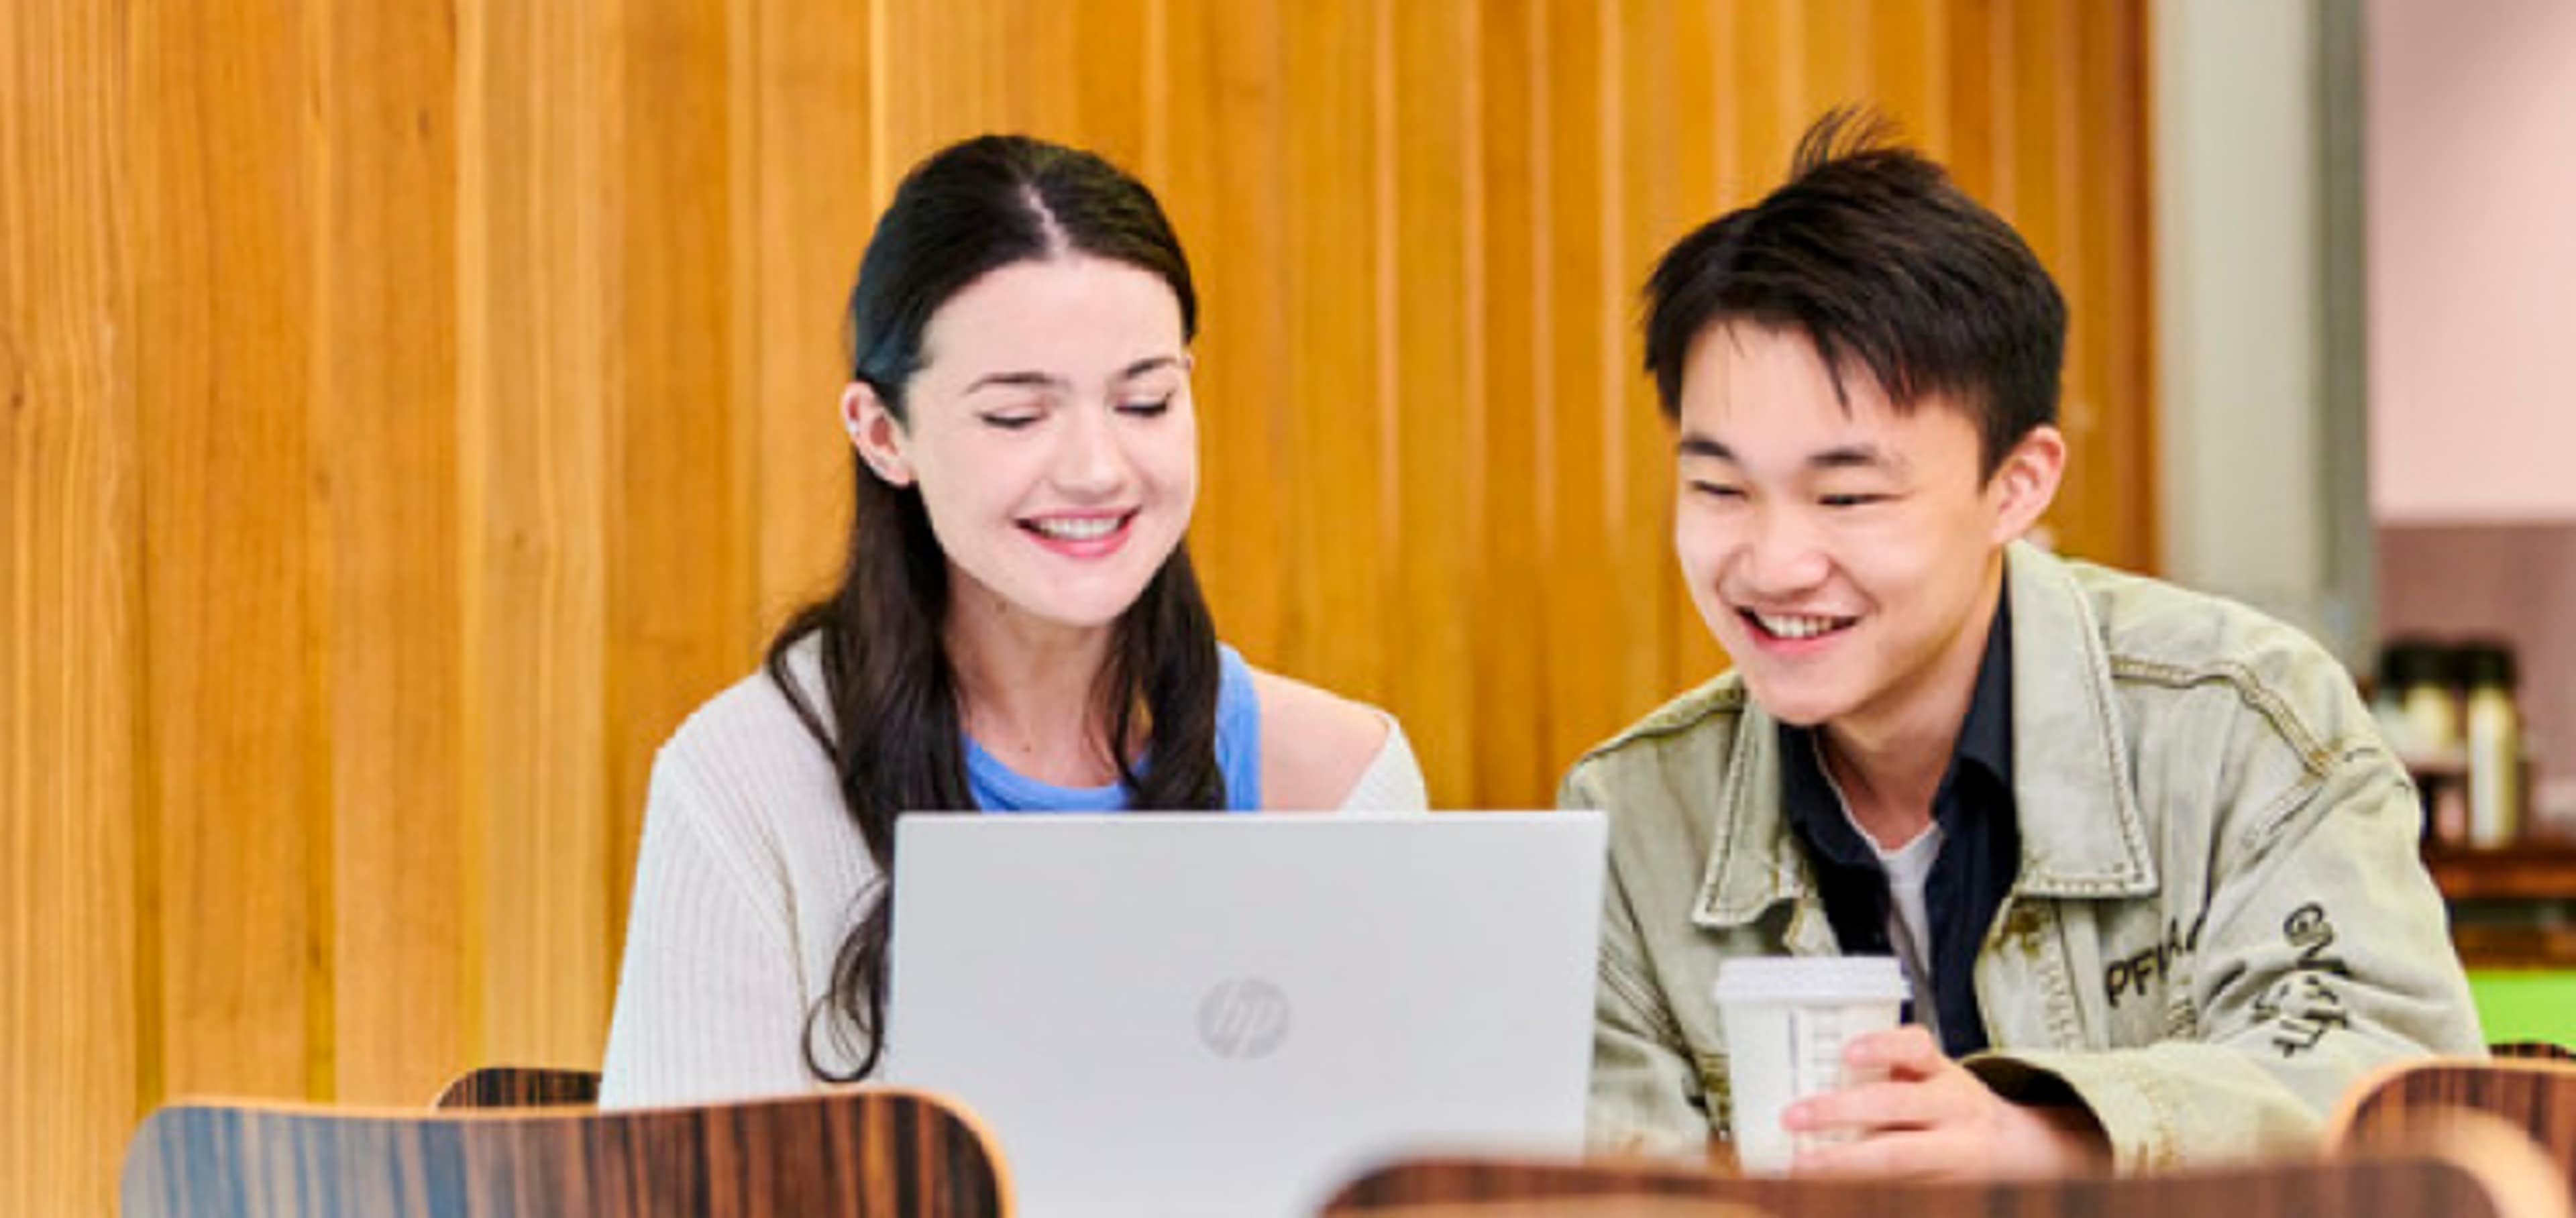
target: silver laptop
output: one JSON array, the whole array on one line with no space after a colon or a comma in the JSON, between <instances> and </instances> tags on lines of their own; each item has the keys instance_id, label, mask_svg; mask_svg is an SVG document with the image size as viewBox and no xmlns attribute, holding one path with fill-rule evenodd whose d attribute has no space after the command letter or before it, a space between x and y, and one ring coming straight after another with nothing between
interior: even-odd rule
<instances>
[{"instance_id":1,"label":"silver laptop","mask_svg":"<svg viewBox=\"0 0 2576 1218\"><path fill-rule=\"evenodd\" d=\"M1028 1218L1312 1214L1335 1187L1366 1167L1400 1153L1449 1149L1568 1153L1579 1148L1587 1080L1606 825L1598 812L1454 812L1429 815L930 815L899 821L885 1079L945 1092L975 1110L991 1127Z\"/></svg>"}]
</instances>

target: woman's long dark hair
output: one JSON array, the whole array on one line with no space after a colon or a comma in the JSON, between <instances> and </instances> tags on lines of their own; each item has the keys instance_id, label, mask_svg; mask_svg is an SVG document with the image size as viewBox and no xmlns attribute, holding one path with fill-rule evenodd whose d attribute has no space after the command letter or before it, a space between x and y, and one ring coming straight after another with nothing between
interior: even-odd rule
<instances>
[{"instance_id":1,"label":"woman's long dark hair","mask_svg":"<svg viewBox=\"0 0 2576 1218\"><path fill-rule=\"evenodd\" d=\"M829 992L809 1014L804 1051L809 1070L826 1081L851 1082L874 1073L882 1058L896 818L910 811L971 809L956 679L942 642L950 599L947 561L931 529L918 488L883 482L853 454L854 507L845 572L836 592L799 612L769 645L766 671L834 762L843 802L875 865L877 880L858 896L864 911L837 953ZM1178 298L1185 340L1195 335L1196 300L1185 256L1157 201L1141 184L1096 155L1023 137L987 136L952 145L923 162L902 182L868 244L847 309L852 378L873 390L899 425L907 422L905 389L921 365L924 329L937 309L968 284L1005 265L1078 253L1128 264L1161 276ZM1214 627L1183 545L1177 548L1115 625L1100 688L1107 746L1132 807L1170 809L1221 808L1225 793L1214 751L1218 664ZM815 1055L816 1021L859 1032L855 1070L837 1075ZM790 650L816 639L829 723L790 673ZM1152 765L1140 771L1128 759L1140 712Z\"/></svg>"}]
</instances>

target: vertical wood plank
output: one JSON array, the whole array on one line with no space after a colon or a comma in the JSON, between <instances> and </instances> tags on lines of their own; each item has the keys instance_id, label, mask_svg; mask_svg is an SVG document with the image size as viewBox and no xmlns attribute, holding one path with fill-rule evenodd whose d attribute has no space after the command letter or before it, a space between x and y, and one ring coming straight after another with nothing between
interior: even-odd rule
<instances>
[{"instance_id":1,"label":"vertical wood plank","mask_svg":"<svg viewBox=\"0 0 2576 1218\"><path fill-rule=\"evenodd\" d=\"M1006 5L1014 0L882 0L873 13L884 38L880 59L889 69L870 78L883 95L883 113L873 116L885 136L877 153L890 172L889 186L927 153L967 135L1010 130L1014 119L1009 81L1012 61L1006 52Z\"/></svg>"},{"instance_id":2,"label":"vertical wood plank","mask_svg":"<svg viewBox=\"0 0 2576 1218\"><path fill-rule=\"evenodd\" d=\"M0 1118L0 1213L110 1213L119 1153L137 1112L137 844L135 836L139 543L129 251L124 245L127 192L126 21L121 11L65 0L40 0L12 11L12 33L0 53L0 337L0 859Z\"/></svg>"},{"instance_id":3,"label":"vertical wood plank","mask_svg":"<svg viewBox=\"0 0 2576 1218\"><path fill-rule=\"evenodd\" d=\"M1613 79L1604 69L1604 21L1590 5L1555 5L1546 13L1547 58L1543 68L1547 168L1541 180L1549 239L1542 296L1551 315L1544 338L1550 364L1543 378L1550 421L1539 482L1542 542L1552 561L1541 601L1552 646L1546 649L1544 690L1552 708L1546 754L1561 766L1623 724L1626 649L1632 646L1620 614L1622 538L1617 527L1616 442L1619 432L1616 357L1621 294L1613 284L1615 217L1612 201L1617 149L1603 146Z\"/></svg>"},{"instance_id":4,"label":"vertical wood plank","mask_svg":"<svg viewBox=\"0 0 2576 1218\"><path fill-rule=\"evenodd\" d=\"M652 755L691 709L750 670L758 651L749 532L740 519L732 354L735 291L728 75L730 25L725 0L626 0L616 32L619 243L610 411L609 666L613 858L632 859ZM622 928L629 876L621 871L610 909Z\"/></svg>"},{"instance_id":5,"label":"vertical wood plank","mask_svg":"<svg viewBox=\"0 0 2576 1218\"><path fill-rule=\"evenodd\" d=\"M1548 359L1544 349L1550 314L1545 253L1550 238L1543 189L1549 170L1542 91L1544 0L1482 0L1478 9L1478 90L1484 106L1478 140L1482 205L1482 306L1477 321L1487 416L1470 473L1471 492L1480 524L1473 617L1478 646L1475 688L1479 712L1475 745L1476 802L1501 807L1552 802L1555 781L1570 758L1554 751L1552 729L1559 710L1547 696L1544 655L1549 639L1542 611L1543 589L1556 578L1542 530L1541 481L1547 463Z\"/></svg>"},{"instance_id":6,"label":"vertical wood plank","mask_svg":"<svg viewBox=\"0 0 2576 1218\"><path fill-rule=\"evenodd\" d=\"M1154 55L1153 10L1158 0L1088 0L1078 7L1038 1L1046 7L1077 15L1068 44L1081 143L1142 178L1159 192L1149 138L1149 111L1155 103L1152 78L1167 66Z\"/></svg>"},{"instance_id":7,"label":"vertical wood plank","mask_svg":"<svg viewBox=\"0 0 2576 1218\"><path fill-rule=\"evenodd\" d=\"M612 853L607 656L608 429L614 215L602 210L615 197L609 16L594 8L471 0L459 6L458 369L459 561L463 627L466 894L472 914L467 963L482 1056L488 1061L595 1064L602 1046L616 955L610 906L633 857Z\"/></svg>"},{"instance_id":8,"label":"vertical wood plank","mask_svg":"<svg viewBox=\"0 0 2576 1218\"><path fill-rule=\"evenodd\" d=\"M1279 284L1285 272L1286 200L1283 129L1287 124L1278 0L1249 0L1237 5L1173 4L1169 14L1169 57L1163 67L1172 109L1164 120L1172 144L1170 180L1155 185L1189 253L1202 308L1192 387L1199 414L1202 478L1191 534L1192 553L1221 633L1257 664L1285 666L1291 573L1278 559L1288 546L1285 436L1289 309Z\"/></svg>"},{"instance_id":9,"label":"vertical wood plank","mask_svg":"<svg viewBox=\"0 0 2576 1218\"><path fill-rule=\"evenodd\" d=\"M158 1046L160 1084L169 1091L283 1096L328 1093L330 1027L329 737L316 588L322 578L310 389L315 336L309 12L289 0L247 0L222 6L171 6L133 13L135 321L130 331L152 345L135 378L142 492L147 762L143 836L152 843L142 914L159 955Z\"/></svg>"},{"instance_id":10,"label":"vertical wood plank","mask_svg":"<svg viewBox=\"0 0 2576 1218\"><path fill-rule=\"evenodd\" d=\"M1936 145L1936 153L1964 191L2001 210L2010 201L1995 193L2008 170L1998 168L1998 158L2009 155L1999 128L2010 116L1998 111L2008 100L2008 57L1998 51L2000 23L2007 17L2006 0L1946 0L1950 90L1945 144Z\"/></svg>"},{"instance_id":11,"label":"vertical wood plank","mask_svg":"<svg viewBox=\"0 0 2576 1218\"><path fill-rule=\"evenodd\" d=\"M752 201L747 257L751 267L738 359L748 365L749 409L757 435L752 517L758 537L758 622L763 638L796 608L828 592L843 556L850 511L850 456L837 423L837 400L849 372L840 341L846 298L877 211L867 189L870 82L866 7L843 0L747 0L754 12L753 100Z\"/></svg>"},{"instance_id":12,"label":"vertical wood plank","mask_svg":"<svg viewBox=\"0 0 2576 1218\"><path fill-rule=\"evenodd\" d=\"M318 183L313 428L326 493L331 790L334 1100L418 1105L471 1062L465 970L462 841L452 827L462 811L459 604L456 595L456 391L454 25L428 6L338 6L320 10L314 139L324 168Z\"/></svg>"},{"instance_id":13,"label":"vertical wood plank","mask_svg":"<svg viewBox=\"0 0 2576 1218\"><path fill-rule=\"evenodd\" d=\"M1436 807L1470 802L1474 787L1475 639L1470 630L1474 554L1492 540L1479 534L1468 467L1477 450L1476 423L1487 409L1470 339L1477 304L1470 269L1481 242L1473 196L1480 158L1473 134L1474 75L1452 70L1475 59L1479 49L1475 10L1465 6L1397 4L1392 11L1391 96L1385 99L1379 156L1391 172L1392 211L1381 256L1381 358L1394 363L1395 445L1388 462L1398 486L1390 514L1372 539L1392 574L1381 618L1399 644L1391 649L1388 700L1408 725Z\"/></svg>"},{"instance_id":14,"label":"vertical wood plank","mask_svg":"<svg viewBox=\"0 0 2576 1218\"><path fill-rule=\"evenodd\" d=\"M1282 185L1286 196L1279 289L1286 303L1284 388L1278 432L1283 436L1288 477L1274 487L1289 511L1287 561L1299 577L1287 587L1289 614L1281 652L1290 672L1340 692L1371 697L1383 682L1386 634L1359 626L1379 617L1386 599L1374 538L1384 513L1378 421L1381 404L1373 347L1378 333L1375 268L1379 238L1369 182L1374 165L1372 11L1367 0L1318 0L1296 6L1281 34L1284 98L1295 119L1284 134Z\"/></svg>"}]
</instances>

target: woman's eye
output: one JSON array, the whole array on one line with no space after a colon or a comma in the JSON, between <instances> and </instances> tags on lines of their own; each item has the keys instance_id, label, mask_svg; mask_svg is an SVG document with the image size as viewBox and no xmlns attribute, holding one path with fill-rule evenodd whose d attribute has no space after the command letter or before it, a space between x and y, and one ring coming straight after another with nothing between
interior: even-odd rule
<instances>
[{"instance_id":1,"label":"woman's eye","mask_svg":"<svg viewBox=\"0 0 2576 1218\"><path fill-rule=\"evenodd\" d=\"M1123 403L1118 407L1120 411L1130 415L1142 417L1152 417L1164 414L1170 407L1172 400L1171 395L1158 399L1137 400Z\"/></svg>"}]
</instances>

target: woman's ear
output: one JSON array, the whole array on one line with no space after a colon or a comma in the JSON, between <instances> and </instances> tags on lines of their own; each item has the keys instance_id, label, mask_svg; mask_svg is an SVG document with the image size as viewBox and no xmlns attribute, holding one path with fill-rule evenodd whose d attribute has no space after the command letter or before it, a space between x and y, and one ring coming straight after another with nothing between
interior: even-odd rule
<instances>
[{"instance_id":1,"label":"woman's ear","mask_svg":"<svg viewBox=\"0 0 2576 1218\"><path fill-rule=\"evenodd\" d=\"M2053 501L2061 482L2066 458L2066 441L2055 426L2041 425L2022 435L1989 478L1987 492L1994 506L1995 518L1991 542L1998 545L2017 539L2034 527Z\"/></svg>"},{"instance_id":2,"label":"woman's ear","mask_svg":"<svg viewBox=\"0 0 2576 1218\"><path fill-rule=\"evenodd\" d=\"M898 488L911 485L915 477L906 450L907 438L903 427L871 385L855 380L846 386L841 399L841 419L855 449L878 478Z\"/></svg>"}]
</instances>

